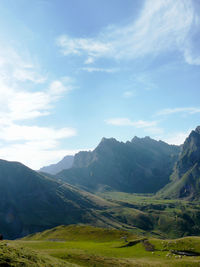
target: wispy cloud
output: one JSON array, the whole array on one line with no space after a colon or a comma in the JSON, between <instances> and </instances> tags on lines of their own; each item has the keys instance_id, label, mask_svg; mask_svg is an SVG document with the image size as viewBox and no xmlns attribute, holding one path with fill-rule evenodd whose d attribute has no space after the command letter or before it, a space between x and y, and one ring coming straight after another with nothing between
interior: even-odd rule
<instances>
[{"instance_id":1,"label":"wispy cloud","mask_svg":"<svg viewBox=\"0 0 200 267\"><path fill-rule=\"evenodd\" d=\"M84 67L80 69L88 72L103 72L110 73L114 73L120 70L116 68L102 68L88 67Z\"/></svg>"},{"instance_id":2,"label":"wispy cloud","mask_svg":"<svg viewBox=\"0 0 200 267\"><path fill-rule=\"evenodd\" d=\"M101 57L117 59L128 59L128 60L151 55L155 56L163 52L170 51L178 51L182 53L187 63L196 65L200 65L200 53L199 44L196 37L199 33L200 23L200 16L194 0L165 0L146 0L142 10L138 19L124 26L115 26L109 27L100 33L94 38L73 38L67 35L62 35L57 38L57 44L60 48L62 52L65 56L72 54L86 57L85 63L88 64L92 63L97 59Z\"/></svg>"},{"instance_id":3,"label":"wispy cloud","mask_svg":"<svg viewBox=\"0 0 200 267\"><path fill-rule=\"evenodd\" d=\"M24 58L18 53L13 48L5 46L0 46L0 78L5 80L8 81L22 82L26 82L28 81L36 84L40 84L44 83L47 79L47 77L46 73L43 73L38 65L38 63L36 63L28 57L29 58Z\"/></svg>"},{"instance_id":4,"label":"wispy cloud","mask_svg":"<svg viewBox=\"0 0 200 267\"><path fill-rule=\"evenodd\" d=\"M37 119L38 117L50 115L54 107L56 102L68 92L74 88L73 81L70 77L65 77L55 80L51 80L39 72L39 66L34 64L31 60L19 55L14 49L1 47L0 52L0 127L0 158L21 161L31 167L39 168L44 161L46 165L52 156L64 156L67 151L63 149L59 149L59 143L61 139L65 139L77 135L76 129L69 127L59 128L38 126L36 122L32 123L31 119Z\"/></svg>"},{"instance_id":5,"label":"wispy cloud","mask_svg":"<svg viewBox=\"0 0 200 267\"><path fill-rule=\"evenodd\" d=\"M48 115L53 103L57 100L66 92L72 89L72 85L65 82L59 81L61 80L52 81L49 86L41 91L34 92L25 90L20 88L16 85L12 87L9 84L10 81L4 81L0 80L0 92L1 96L0 103L1 104L0 118L3 117L10 121L22 120L44 116Z\"/></svg>"},{"instance_id":6,"label":"wispy cloud","mask_svg":"<svg viewBox=\"0 0 200 267\"><path fill-rule=\"evenodd\" d=\"M188 136L192 130L191 128L190 130L179 132L170 133L166 135L160 136L159 139L160 139L168 143L168 144L179 145L183 144L185 140Z\"/></svg>"},{"instance_id":7,"label":"wispy cloud","mask_svg":"<svg viewBox=\"0 0 200 267\"><path fill-rule=\"evenodd\" d=\"M73 81L68 77L64 77L60 79L51 81L44 76L39 72L40 68L38 65L33 63L30 58L28 59L24 58L20 55L12 48L5 48L1 47L0 52L0 103L1 107L0 112L0 118L7 118L7 120L11 121L27 119L48 115L53 103L61 97L67 92L73 89ZM32 87L29 84L34 85L34 90L27 89ZM39 88L44 87L41 89L37 90L37 84L41 84Z\"/></svg>"},{"instance_id":8,"label":"wispy cloud","mask_svg":"<svg viewBox=\"0 0 200 267\"><path fill-rule=\"evenodd\" d=\"M19 68L14 70L13 75L14 78L19 81L24 82L28 81L33 82L37 84L41 84L45 82L47 78L46 77L41 75L37 73L33 70L33 67L24 68Z\"/></svg>"},{"instance_id":9,"label":"wispy cloud","mask_svg":"<svg viewBox=\"0 0 200 267\"><path fill-rule=\"evenodd\" d=\"M65 139L76 135L76 130L72 128L57 128L33 126L20 125L16 124L7 125L1 126L0 140L4 142L0 146L0 157L8 160L19 161L34 169L38 169L43 166L56 161L59 160L66 155L75 153L78 151L71 151L61 148L59 142L61 139Z\"/></svg>"},{"instance_id":10,"label":"wispy cloud","mask_svg":"<svg viewBox=\"0 0 200 267\"><path fill-rule=\"evenodd\" d=\"M159 127L158 126L158 121L147 121L141 120L133 121L128 118L111 118L104 121L109 125L111 125L121 127L134 127L139 129L143 129L143 131L147 134L156 135L161 134L163 133L163 129Z\"/></svg>"},{"instance_id":11,"label":"wispy cloud","mask_svg":"<svg viewBox=\"0 0 200 267\"><path fill-rule=\"evenodd\" d=\"M44 166L54 163L56 163L61 160L64 156L69 155L74 155L74 154L79 152L80 151L85 151L90 149L85 148L70 150L60 147L58 142L52 142L52 143L48 141L40 141L42 142L36 141L32 141L23 143L19 143L11 144L0 146L0 158L3 158L12 161L19 161L28 166L36 170ZM28 151L28 153L25 152Z\"/></svg>"},{"instance_id":12,"label":"wispy cloud","mask_svg":"<svg viewBox=\"0 0 200 267\"><path fill-rule=\"evenodd\" d=\"M157 125L157 121L145 121L143 120L133 121L128 118L110 118L112 119L107 119L106 122L108 124L116 126L132 126L138 128L145 128L152 127Z\"/></svg>"},{"instance_id":13,"label":"wispy cloud","mask_svg":"<svg viewBox=\"0 0 200 267\"><path fill-rule=\"evenodd\" d=\"M60 46L64 55L74 54L76 55L80 55L87 52L88 58L86 62L86 63L90 63L93 61L93 57L99 57L110 51L112 49L112 45L108 43L101 41L97 39L85 38L70 38L70 37L66 35L62 35L57 38L56 42L58 46Z\"/></svg>"},{"instance_id":14,"label":"wispy cloud","mask_svg":"<svg viewBox=\"0 0 200 267\"><path fill-rule=\"evenodd\" d=\"M13 124L2 125L0 135L0 139L6 141L51 141L58 140L63 138L67 138L76 135L76 130L72 128L66 128L56 129L49 127L29 126L24 125L20 125L12 123Z\"/></svg>"},{"instance_id":15,"label":"wispy cloud","mask_svg":"<svg viewBox=\"0 0 200 267\"><path fill-rule=\"evenodd\" d=\"M169 108L161 110L155 114L158 115L169 115L177 113L181 113L192 114L200 113L200 108L196 107L183 107L181 108Z\"/></svg>"},{"instance_id":16,"label":"wispy cloud","mask_svg":"<svg viewBox=\"0 0 200 267\"><path fill-rule=\"evenodd\" d=\"M84 64L92 64L94 61L95 60L91 57L89 57L85 60Z\"/></svg>"},{"instance_id":17,"label":"wispy cloud","mask_svg":"<svg viewBox=\"0 0 200 267\"><path fill-rule=\"evenodd\" d=\"M123 93L123 97L126 98L133 98L131 97L135 96L136 92L135 94L135 91L126 91Z\"/></svg>"}]
</instances>

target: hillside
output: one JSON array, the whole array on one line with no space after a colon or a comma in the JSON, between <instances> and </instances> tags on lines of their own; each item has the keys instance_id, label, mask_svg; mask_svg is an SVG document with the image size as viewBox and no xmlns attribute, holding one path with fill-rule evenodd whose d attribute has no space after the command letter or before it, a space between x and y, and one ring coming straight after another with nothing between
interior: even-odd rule
<instances>
[{"instance_id":1,"label":"hillside","mask_svg":"<svg viewBox=\"0 0 200 267\"><path fill-rule=\"evenodd\" d=\"M166 240L149 237L136 235L123 231L84 226L79 226L72 225L68 226L62 226L51 229L47 231L35 234L14 242L12 243L37 251L38 255L42 254L48 256L54 257L58 259L62 259L67 265L69 262L83 266L87 266L92 267L96 266L101 267L123 266L128 267L160 266L169 267L177 266L181 267L192 266L199 266L200 252L200 237L187 237L173 240L165 239Z\"/></svg>"},{"instance_id":2,"label":"hillside","mask_svg":"<svg viewBox=\"0 0 200 267\"><path fill-rule=\"evenodd\" d=\"M8 266L16 267L20 267L22 266L27 267L31 266L44 267L56 267L54 266L61 267L78 267L78 265L67 263L66 261L60 260L45 254L25 247L21 244L20 243L2 242L0 245L0 266L5 267L10 267Z\"/></svg>"},{"instance_id":3,"label":"hillside","mask_svg":"<svg viewBox=\"0 0 200 267\"><path fill-rule=\"evenodd\" d=\"M136 238L137 236L127 231L112 229L106 228L102 228L86 225L88 226L80 225L72 225L66 226L62 225L42 232L29 235L23 238L22 240L31 241L48 240L67 241L94 241L98 240L98 242L107 242L115 240L116 241L125 236L127 236L127 238Z\"/></svg>"},{"instance_id":4,"label":"hillside","mask_svg":"<svg viewBox=\"0 0 200 267\"><path fill-rule=\"evenodd\" d=\"M56 226L61 224L84 223L98 223L98 215L95 213L99 210L103 210L114 205L105 200L75 188L69 185L60 183L57 181L46 177L17 162L11 162L0 160L0 214L1 218L0 223L0 231L4 236L4 238L15 238Z\"/></svg>"},{"instance_id":5,"label":"hillside","mask_svg":"<svg viewBox=\"0 0 200 267\"><path fill-rule=\"evenodd\" d=\"M74 156L65 156L62 160L55 164L51 164L51 165L40 168L39 172L43 172L54 175L55 174L56 174L61 171L65 169L68 169L72 167L74 159Z\"/></svg>"},{"instance_id":6,"label":"hillside","mask_svg":"<svg viewBox=\"0 0 200 267\"><path fill-rule=\"evenodd\" d=\"M157 141L150 138L149 137L141 138L134 137L131 142L119 142L113 138L108 139L104 138L102 140L95 150L90 152L80 152L75 155L74 162L72 168L62 171L56 175L56 177L73 185L92 191L100 191L111 190L128 192L133 193L155 193L169 182L169 177L173 171L173 167L180 151L180 147L167 144L161 141Z\"/></svg>"},{"instance_id":7,"label":"hillside","mask_svg":"<svg viewBox=\"0 0 200 267\"><path fill-rule=\"evenodd\" d=\"M188 137L185 141L183 145L181 153L177 162L174 168L174 170L171 176L171 182L158 193L158 195L167 198L184 198L190 200L200 200L200 125L195 129L197 130L192 131Z\"/></svg>"}]
</instances>

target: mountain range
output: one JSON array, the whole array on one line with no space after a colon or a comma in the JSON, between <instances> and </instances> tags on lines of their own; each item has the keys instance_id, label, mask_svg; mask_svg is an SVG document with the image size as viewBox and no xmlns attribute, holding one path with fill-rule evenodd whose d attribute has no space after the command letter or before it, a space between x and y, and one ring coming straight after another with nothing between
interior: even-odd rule
<instances>
[{"instance_id":1,"label":"mountain range","mask_svg":"<svg viewBox=\"0 0 200 267\"><path fill-rule=\"evenodd\" d=\"M112 138L108 139L104 138L102 140L94 151L84 152L80 152L75 155L72 168L57 173L56 177L66 182L92 192L108 190L120 191L132 193L155 193L169 182L169 178L172 173L174 165L178 158L178 154L180 153L180 146L170 145L164 142L154 140L149 137L142 138L134 137L131 142L122 143Z\"/></svg>"},{"instance_id":2,"label":"mountain range","mask_svg":"<svg viewBox=\"0 0 200 267\"><path fill-rule=\"evenodd\" d=\"M70 155L69 156L65 156L62 160L55 164L53 164L40 168L39 172L43 172L54 175L65 169L68 169L72 167L74 159L74 156Z\"/></svg>"},{"instance_id":3,"label":"mountain range","mask_svg":"<svg viewBox=\"0 0 200 267\"><path fill-rule=\"evenodd\" d=\"M194 206L199 200L200 192L200 125L192 131L182 146L170 145L164 142L154 140L149 137L141 138L135 137L126 143L117 141L113 138L103 138L99 144L93 151L77 153L71 160L72 165L69 169L68 161L63 160L61 166L65 168L55 175L38 172L32 170L19 162L10 162L0 159L0 232L7 238L15 238L63 224L67 225L79 223L127 229L136 229L144 231L157 231L168 234L170 221L171 235L181 236L186 233L195 234L200 232L198 205ZM143 194L149 193L154 194L154 198L148 200L150 204L123 202L119 198L107 200L102 198L104 193L111 194L123 192L132 197L132 193ZM176 199L196 201L187 207L176 203ZM175 202L165 202L164 199L174 200ZM161 204L155 204L158 198ZM179 213L174 209L179 206ZM53 168L59 170L55 164Z\"/></svg>"}]
</instances>

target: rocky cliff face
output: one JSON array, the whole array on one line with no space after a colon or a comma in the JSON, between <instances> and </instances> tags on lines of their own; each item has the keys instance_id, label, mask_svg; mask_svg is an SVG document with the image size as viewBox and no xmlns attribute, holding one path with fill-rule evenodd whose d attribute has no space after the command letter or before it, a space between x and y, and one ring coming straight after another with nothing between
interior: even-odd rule
<instances>
[{"instance_id":1,"label":"rocky cliff face","mask_svg":"<svg viewBox=\"0 0 200 267\"><path fill-rule=\"evenodd\" d=\"M114 190L134 193L151 193L157 191L169 182L169 177L172 172L174 164L177 159L180 149L178 146L172 146L160 141L154 140L148 137L140 138L135 137L131 142L119 142L113 138L108 139L104 138L102 140L95 150L91 152L81 152L75 155L73 167L71 169L60 172L56 177L60 178L69 183L92 191L105 190Z\"/></svg>"},{"instance_id":2,"label":"rocky cliff face","mask_svg":"<svg viewBox=\"0 0 200 267\"><path fill-rule=\"evenodd\" d=\"M184 143L178 160L175 165L173 173L171 177L171 183L164 188L160 192L163 197L170 198L181 198L194 199L198 199L200 195L200 126L198 126L195 131L192 131Z\"/></svg>"}]
</instances>

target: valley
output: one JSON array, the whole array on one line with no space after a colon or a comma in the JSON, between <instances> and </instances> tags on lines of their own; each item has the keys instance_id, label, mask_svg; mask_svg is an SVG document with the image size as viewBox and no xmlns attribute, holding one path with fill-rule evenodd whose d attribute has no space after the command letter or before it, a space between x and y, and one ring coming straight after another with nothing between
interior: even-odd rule
<instances>
[{"instance_id":1,"label":"valley","mask_svg":"<svg viewBox=\"0 0 200 267\"><path fill-rule=\"evenodd\" d=\"M188 137L182 147L168 145L161 141L157 141L148 137L142 138L135 138L130 142L119 142L114 139L103 139L94 151L86 152L80 152L74 156L72 166L60 171L67 157L57 168L56 164L51 165L51 171L59 170L56 174L34 171L19 162L10 162L0 159L0 231L5 240L0 242L0 265L5 266L48 266L171 266L199 266L200 258L200 201L199 197L200 130L199 126Z\"/></svg>"},{"instance_id":2,"label":"valley","mask_svg":"<svg viewBox=\"0 0 200 267\"><path fill-rule=\"evenodd\" d=\"M200 267L200 89L200 0L23 0L0 0L0 192L0 267Z\"/></svg>"}]
</instances>

